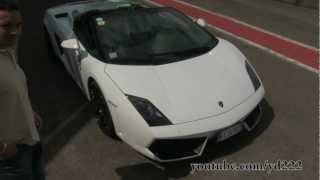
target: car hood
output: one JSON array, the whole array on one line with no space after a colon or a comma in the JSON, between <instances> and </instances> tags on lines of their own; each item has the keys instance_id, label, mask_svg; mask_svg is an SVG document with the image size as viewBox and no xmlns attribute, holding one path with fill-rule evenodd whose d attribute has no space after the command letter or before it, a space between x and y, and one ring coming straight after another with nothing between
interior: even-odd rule
<instances>
[{"instance_id":1,"label":"car hood","mask_svg":"<svg viewBox=\"0 0 320 180\"><path fill-rule=\"evenodd\" d=\"M113 65L106 65L105 71L121 89L124 93L148 99L152 103L174 124L183 123L202 119L221 114L230 110L244 101L254 92L254 88L245 68L245 58L240 51L227 41L220 39L218 45L208 53L197 57L182 61L164 65L152 66L135 66Z\"/></svg>"}]
</instances>

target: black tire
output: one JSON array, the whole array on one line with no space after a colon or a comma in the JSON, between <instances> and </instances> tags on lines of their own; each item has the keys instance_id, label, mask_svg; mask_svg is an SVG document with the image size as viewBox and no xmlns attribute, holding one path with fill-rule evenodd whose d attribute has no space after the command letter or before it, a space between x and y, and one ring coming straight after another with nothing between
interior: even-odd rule
<instances>
[{"instance_id":1,"label":"black tire","mask_svg":"<svg viewBox=\"0 0 320 180\"><path fill-rule=\"evenodd\" d=\"M117 135L116 135L112 117L106 101L101 91L96 82L92 81L90 82L89 83L89 90L91 102L91 106L92 106L95 113L97 115L99 128L100 128L102 132L112 138L117 139L118 139Z\"/></svg>"}]
</instances>

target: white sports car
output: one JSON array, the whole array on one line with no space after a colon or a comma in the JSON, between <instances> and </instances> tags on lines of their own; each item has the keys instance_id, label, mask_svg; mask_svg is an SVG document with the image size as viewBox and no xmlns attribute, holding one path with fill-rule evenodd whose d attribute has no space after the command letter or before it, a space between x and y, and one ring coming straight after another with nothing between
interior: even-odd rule
<instances>
[{"instance_id":1,"label":"white sports car","mask_svg":"<svg viewBox=\"0 0 320 180\"><path fill-rule=\"evenodd\" d=\"M261 114L260 103L264 96L265 91L260 79L252 66L246 58L236 47L226 40L214 36L204 29L205 22L201 19L193 20L175 9L167 7L150 8L125 0L102 0L71 3L56 7L47 10L44 19L44 25L55 55L63 62L67 70L87 97L97 108L100 128L109 135L121 139L143 155L151 159L162 162L174 161L196 157L201 155L209 138L221 142L244 130L251 131L258 124Z\"/></svg>"}]
</instances>

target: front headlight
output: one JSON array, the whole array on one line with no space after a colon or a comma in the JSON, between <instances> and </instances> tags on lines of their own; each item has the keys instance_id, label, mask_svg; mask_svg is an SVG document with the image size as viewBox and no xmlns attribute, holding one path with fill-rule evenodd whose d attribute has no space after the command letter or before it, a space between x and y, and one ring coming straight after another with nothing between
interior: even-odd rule
<instances>
[{"instance_id":1,"label":"front headlight","mask_svg":"<svg viewBox=\"0 0 320 180\"><path fill-rule=\"evenodd\" d=\"M150 126L161 126L172 125L172 123L155 107L151 102L146 99L129 95L127 95L127 96L130 101L134 106L136 109L145 120L148 124Z\"/></svg>"},{"instance_id":2,"label":"front headlight","mask_svg":"<svg viewBox=\"0 0 320 180\"><path fill-rule=\"evenodd\" d=\"M257 91L261 85L261 83L258 77L257 76L257 75L253 69L253 68L246 60L246 69L251 80L253 84L255 91Z\"/></svg>"}]
</instances>

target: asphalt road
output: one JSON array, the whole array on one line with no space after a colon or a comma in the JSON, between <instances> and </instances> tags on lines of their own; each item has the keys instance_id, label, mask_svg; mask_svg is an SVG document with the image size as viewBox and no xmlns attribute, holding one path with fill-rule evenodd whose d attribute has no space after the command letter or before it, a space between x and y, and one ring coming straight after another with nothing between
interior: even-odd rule
<instances>
[{"instance_id":1,"label":"asphalt road","mask_svg":"<svg viewBox=\"0 0 320 180\"><path fill-rule=\"evenodd\" d=\"M60 62L49 53L46 47L43 36L42 17L46 8L66 2L65 0L49 0L33 2L22 1L22 9L25 21L20 50L20 61L29 79L30 93L34 107L43 117L45 121L42 133L47 146L48 174L48 180L92 180L115 179L249 179L313 180L318 179L318 99L318 75L244 43L211 29L209 30L217 36L227 39L236 45L248 58L253 64L261 77L266 89L266 96L262 106L264 112L262 122L252 134L243 133L219 144L211 143L206 149L203 157L197 159L165 165L154 164L137 153L124 143L110 139L100 132L91 113L87 102ZM273 3L263 4L267 1L258 2L237 0L224 1L214 0L194 1L186 0L203 7L238 18L243 21L307 44L318 47L318 25L317 11ZM190 173L190 163L206 163L224 161L242 163L253 162L274 161L279 159L286 160L301 160L303 164L303 171L271 172L237 172L231 171L219 172L215 171Z\"/></svg>"}]
</instances>

